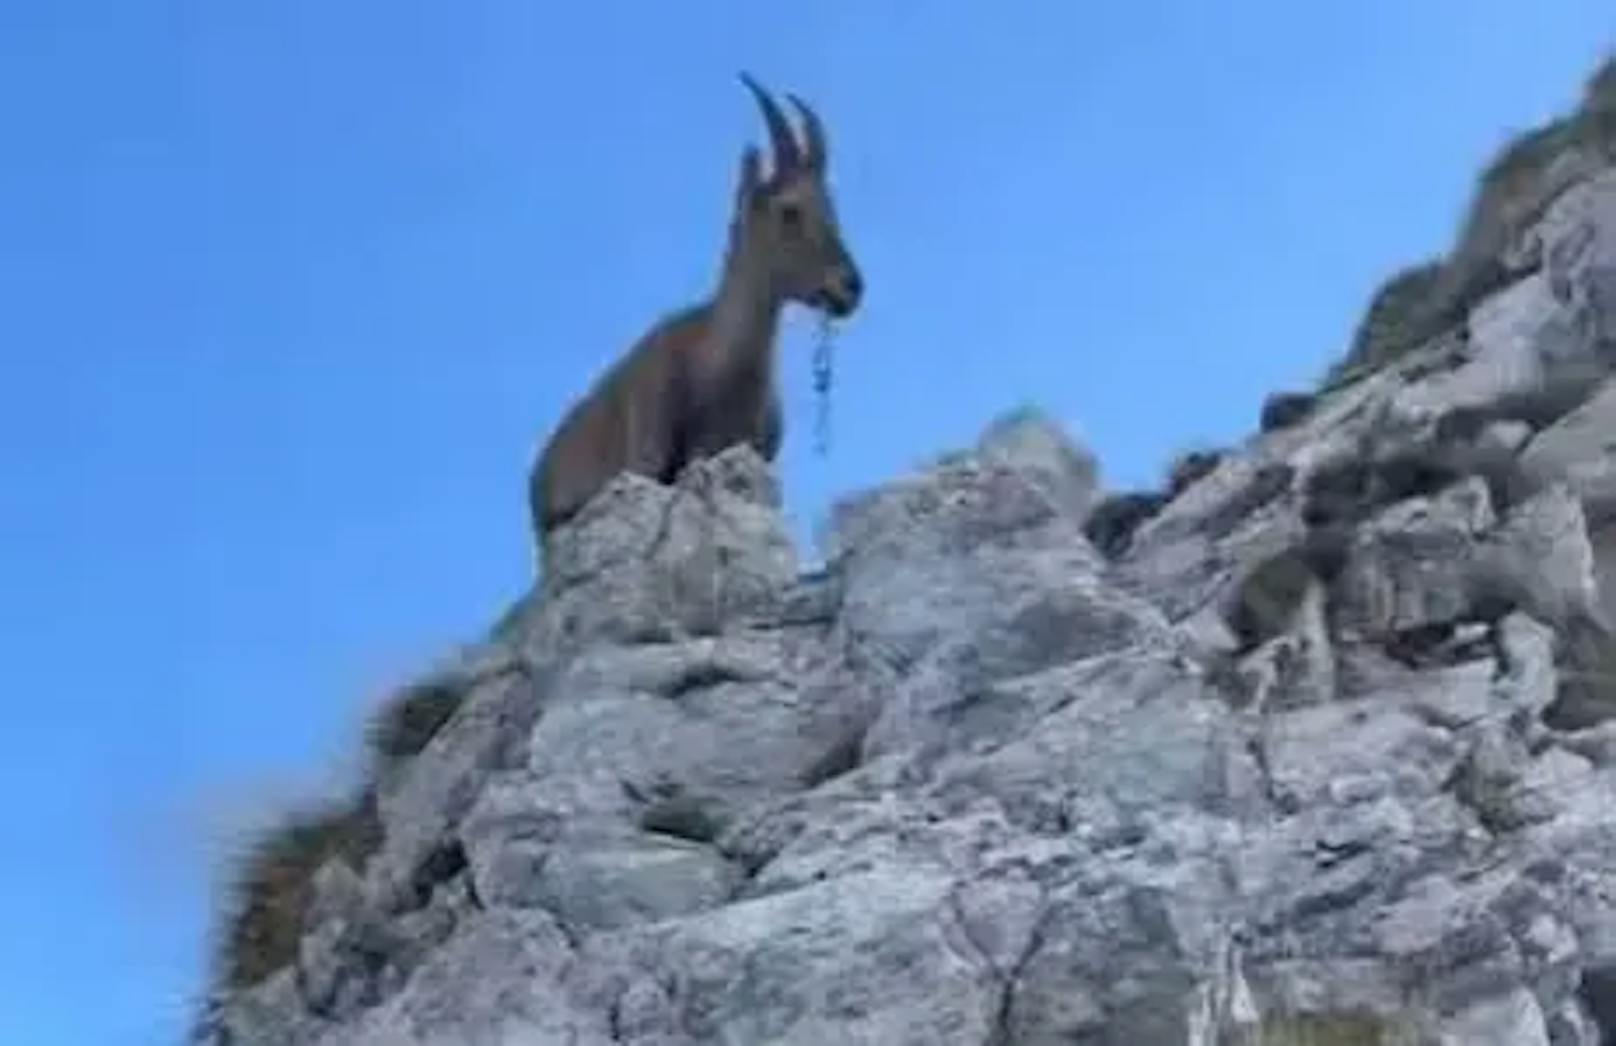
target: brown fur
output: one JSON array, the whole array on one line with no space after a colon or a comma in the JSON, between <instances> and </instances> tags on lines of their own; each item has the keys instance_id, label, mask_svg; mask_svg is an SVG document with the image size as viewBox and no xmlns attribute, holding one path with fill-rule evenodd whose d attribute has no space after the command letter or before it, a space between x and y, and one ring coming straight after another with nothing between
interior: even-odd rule
<instances>
[{"instance_id":1,"label":"brown fur","mask_svg":"<svg viewBox=\"0 0 1616 1046\"><path fill-rule=\"evenodd\" d=\"M530 508L541 553L550 533L573 516L614 477L625 470L668 484L691 462L746 442L768 461L777 456L783 433L780 404L774 384L774 339L779 315L786 301L798 301L845 317L856 309L863 289L859 272L842 240L825 180L827 154L822 128L811 110L792 95L805 129L800 143L770 96L743 77L761 106L773 144L774 174L761 179L757 149L744 152L727 254L718 288L709 300L669 316L652 328L567 412L536 461L530 477Z\"/></svg>"}]
</instances>

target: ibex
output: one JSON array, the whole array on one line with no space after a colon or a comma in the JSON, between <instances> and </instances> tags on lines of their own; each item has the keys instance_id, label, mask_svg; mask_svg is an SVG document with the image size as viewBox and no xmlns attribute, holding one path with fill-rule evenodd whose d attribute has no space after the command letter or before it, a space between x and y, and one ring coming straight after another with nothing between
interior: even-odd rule
<instances>
[{"instance_id":1,"label":"ibex","mask_svg":"<svg viewBox=\"0 0 1616 1046\"><path fill-rule=\"evenodd\" d=\"M541 555L549 535L621 472L630 471L669 484L688 463L745 441L772 462L782 440L781 408L774 382L774 340L782 305L791 300L843 318L857 309L863 288L860 272L843 241L825 178L829 152L823 125L812 109L795 95L787 95L803 123L801 142L775 100L746 73L740 78L760 106L772 145L772 172L763 177L758 148L748 146L742 153L727 248L716 292L706 301L664 318L642 337L563 418L536 461L529 479L530 506Z\"/></svg>"}]
</instances>

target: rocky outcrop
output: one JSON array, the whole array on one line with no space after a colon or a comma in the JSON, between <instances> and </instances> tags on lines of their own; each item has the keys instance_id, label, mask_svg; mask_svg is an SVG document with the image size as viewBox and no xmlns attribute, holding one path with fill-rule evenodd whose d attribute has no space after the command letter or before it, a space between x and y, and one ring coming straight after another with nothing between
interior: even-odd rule
<instances>
[{"instance_id":1,"label":"rocky outcrop","mask_svg":"<svg viewBox=\"0 0 1616 1046\"><path fill-rule=\"evenodd\" d=\"M1611 57L1587 80L1581 101L1571 113L1515 138L1502 148L1478 178L1467 213L1452 247L1443 257L1424 261L1392 276L1376 291L1344 357L1331 374L1331 383L1363 376L1434 340L1446 339L1460 347L1468 333L1466 321L1478 302L1550 263L1541 231L1545 214L1567 191L1616 164L1616 57ZM1559 250L1573 242L1556 239Z\"/></svg>"},{"instance_id":2,"label":"rocky outcrop","mask_svg":"<svg viewBox=\"0 0 1616 1046\"><path fill-rule=\"evenodd\" d=\"M431 679L371 786L378 840L357 855L338 847L310 874L285 952L215 994L195 1038L202 1043L935 1044L1438 1044L1596 1046L1616 1038L1616 674L1609 624L1616 582L1616 429L1616 169L1566 186L1528 228L1546 262L1474 303L1464 344L1436 336L1319 395L1240 446L1184 464L1143 513L1103 499L1092 459L1037 413L1021 412L992 427L980 444L838 506L822 570L799 570L768 467L742 447L690 468L672 487L621 476L557 537L544 589ZM1554 410L1518 409L1571 377Z\"/></svg>"}]
</instances>

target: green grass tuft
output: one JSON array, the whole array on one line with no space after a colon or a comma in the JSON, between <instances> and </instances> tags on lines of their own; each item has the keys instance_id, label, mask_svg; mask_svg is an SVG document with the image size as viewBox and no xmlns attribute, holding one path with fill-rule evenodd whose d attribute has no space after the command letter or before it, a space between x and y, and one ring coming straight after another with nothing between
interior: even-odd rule
<instances>
[{"instance_id":1,"label":"green grass tuft","mask_svg":"<svg viewBox=\"0 0 1616 1046\"><path fill-rule=\"evenodd\" d=\"M1529 189L1561 150L1572 141L1573 119L1560 118L1525 132L1506 143L1484 170L1479 181L1483 191L1494 190L1509 193Z\"/></svg>"},{"instance_id":2,"label":"green grass tuft","mask_svg":"<svg viewBox=\"0 0 1616 1046\"><path fill-rule=\"evenodd\" d=\"M1438 314L1435 297L1445 269L1442 262L1433 259L1403 269L1384 282L1375 292L1355 332L1347 355L1332 370L1326 384L1335 384L1366 372L1378 370L1414 349L1443 330L1447 320Z\"/></svg>"},{"instance_id":3,"label":"green grass tuft","mask_svg":"<svg viewBox=\"0 0 1616 1046\"><path fill-rule=\"evenodd\" d=\"M509 642L519 638L521 630L526 627L535 610L537 595L535 590L524 594L512 602L499 617L488 633L489 639L498 642Z\"/></svg>"},{"instance_id":4,"label":"green grass tuft","mask_svg":"<svg viewBox=\"0 0 1616 1046\"><path fill-rule=\"evenodd\" d=\"M1575 121L1574 134L1578 145L1587 152L1610 163L1616 163L1616 52L1613 52L1589 80L1585 88L1583 102Z\"/></svg>"},{"instance_id":5,"label":"green grass tuft","mask_svg":"<svg viewBox=\"0 0 1616 1046\"><path fill-rule=\"evenodd\" d=\"M1379 369L1461 322L1474 305L1521 274L1509 271L1504 258L1509 247L1569 185L1607 163L1616 163L1616 55L1614 51L1587 80L1580 105L1574 112L1517 135L1502 146L1480 174L1455 241L1445 260L1424 262L1397 273L1375 293L1345 358L1332 368L1323 385L1327 390Z\"/></svg>"},{"instance_id":6,"label":"green grass tuft","mask_svg":"<svg viewBox=\"0 0 1616 1046\"><path fill-rule=\"evenodd\" d=\"M316 872L330 859L341 859L362 875L367 858L380 846L381 832L372 797L367 793L357 801L328 809L294 813L259 839L243 860L234 888L235 906L224 931L219 974L225 987L237 989L255 985L296 958L305 913L312 898L312 885Z\"/></svg>"},{"instance_id":7,"label":"green grass tuft","mask_svg":"<svg viewBox=\"0 0 1616 1046\"><path fill-rule=\"evenodd\" d=\"M1215 471L1227 454L1223 450L1197 447L1184 450L1174 457L1168 466L1167 481L1167 493L1169 497L1175 497L1203 478Z\"/></svg>"},{"instance_id":8,"label":"green grass tuft","mask_svg":"<svg viewBox=\"0 0 1616 1046\"><path fill-rule=\"evenodd\" d=\"M239 989L255 985L296 958L317 871L332 859L342 860L361 875L367 860L381 845L382 831L373 795L377 776L420 753L462 704L464 690L445 681L430 681L406 686L379 709L367 727L367 743L375 759L370 779L358 799L337 805L293 812L255 842L242 860L230 892L233 902L222 935L215 978L218 988Z\"/></svg>"},{"instance_id":9,"label":"green grass tuft","mask_svg":"<svg viewBox=\"0 0 1616 1046\"><path fill-rule=\"evenodd\" d=\"M443 681L426 681L405 687L379 709L370 722L367 737L369 747L384 768L419 754L459 708L466 696L462 688Z\"/></svg>"},{"instance_id":10,"label":"green grass tuft","mask_svg":"<svg viewBox=\"0 0 1616 1046\"><path fill-rule=\"evenodd\" d=\"M1613 50L1590 77L1585 86L1581 110L1585 113L1611 109L1616 109L1616 50Z\"/></svg>"}]
</instances>

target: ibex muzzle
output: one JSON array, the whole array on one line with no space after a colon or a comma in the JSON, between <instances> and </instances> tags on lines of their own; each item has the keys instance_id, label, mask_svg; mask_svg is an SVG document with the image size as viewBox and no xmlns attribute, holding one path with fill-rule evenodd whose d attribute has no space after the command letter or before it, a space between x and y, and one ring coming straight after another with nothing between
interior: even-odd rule
<instances>
[{"instance_id":1,"label":"ibex muzzle","mask_svg":"<svg viewBox=\"0 0 1616 1046\"><path fill-rule=\"evenodd\" d=\"M814 111L796 95L787 96L801 121L801 139L776 101L747 74L741 80L759 104L771 141L772 169L765 178L759 151L751 146L743 151L727 250L718 287L709 300L664 318L636 343L564 417L537 460L530 478L530 504L539 545L622 470L670 483L687 464L745 441L771 462L777 455L784 430L774 379L774 343L780 310L790 300L842 319L856 312L865 293L862 276L842 236L826 180L829 152L824 126Z\"/></svg>"}]
</instances>

